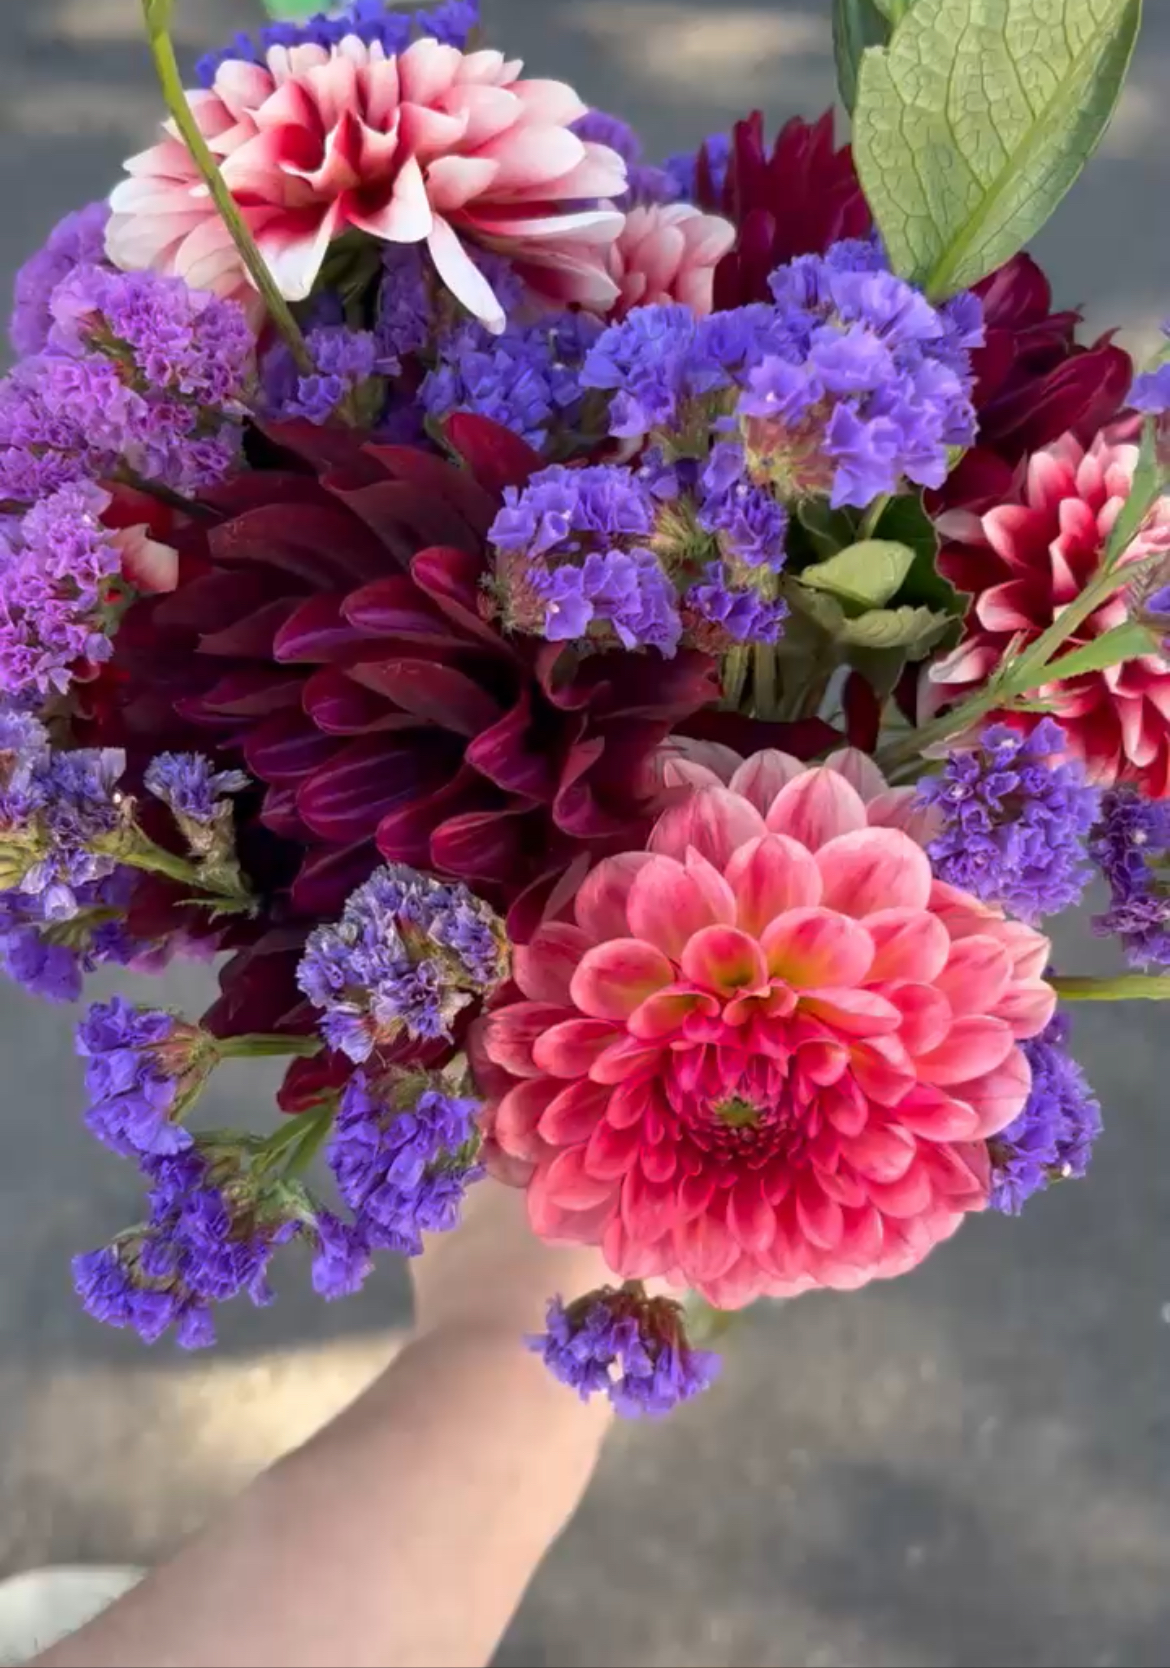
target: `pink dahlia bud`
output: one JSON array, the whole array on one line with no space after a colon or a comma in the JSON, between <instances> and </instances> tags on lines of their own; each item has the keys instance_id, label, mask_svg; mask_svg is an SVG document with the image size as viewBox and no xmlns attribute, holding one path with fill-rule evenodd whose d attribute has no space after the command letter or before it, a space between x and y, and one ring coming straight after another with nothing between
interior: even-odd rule
<instances>
[{"instance_id":1,"label":"pink dahlia bud","mask_svg":"<svg viewBox=\"0 0 1170 1668\"><path fill-rule=\"evenodd\" d=\"M519 995L481 1020L474 1044L477 1074L490 1099L484 1122L487 1161L503 1179L526 1186L531 1223L541 1236L599 1244L616 1275L690 1285L723 1309L821 1286L847 1289L909 1270L988 1200L992 1177L987 1142L1018 1115L1028 1098L1031 1071L1019 1043L1042 1032L1056 999L1042 977L1050 946L1039 933L934 880L925 850L903 829L882 825L897 808L873 766L848 753L818 768L766 753L748 760L725 786L704 787L660 818L647 851L605 860L581 886L572 923L548 924L515 959Z\"/></svg>"},{"instance_id":2,"label":"pink dahlia bud","mask_svg":"<svg viewBox=\"0 0 1170 1668\"><path fill-rule=\"evenodd\" d=\"M555 81L519 79L520 64L490 50L467 54L428 37L396 57L351 35L335 46L274 46L260 65L232 59L220 65L212 88L191 94L191 108L282 295L295 302L309 296L330 243L352 229L392 244L426 244L440 278L469 310L496 331L504 328L503 308L464 246L465 240L498 251L521 264L530 283L558 299L605 311L618 293L605 268L605 250L622 229L624 215L610 206L581 206L625 193L627 169L614 150L576 137L570 127L587 109L571 88ZM234 244L205 190L190 153L168 126L162 142L127 163L127 176L112 194L107 249L111 261L126 269L149 268L182 276L192 287L248 298L248 281Z\"/></svg>"},{"instance_id":3,"label":"pink dahlia bud","mask_svg":"<svg viewBox=\"0 0 1170 1668\"><path fill-rule=\"evenodd\" d=\"M688 203L636 207L627 215L621 234L608 251L608 270L620 293L615 312L620 316L637 306L682 302L700 317L712 312L715 268L735 242L735 227L721 216L704 214Z\"/></svg>"},{"instance_id":4,"label":"pink dahlia bud","mask_svg":"<svg viewBox=\"0 0 1170 1668\"><path fill-rule=\"evenodd\" d=\"M984 683L1011 650L1023 648L1040 636L1098 573L1115 522L1130 493L1139 450L1124 427L1102 431L1087 449L1072 434L1031 456L1014 489L986 512L948 511L937 522L946 541L939 563L947 577L972 598L964 639L954 651L925 672L920 696L924 716L961 700ZM1085 761L1090 780L1102 786L1131 782L1154 799L1170 794L1170 661L1155 653L1036 691L1064 730L1069 752ZM1170 499L1158 499L1122 560L1141 565L1135 591L1147 575L1157 584L1167 564L1150 560L1163 553L1170 561ZM1071 652L1124 622L1143 599L1118 591L1083 621L1065 645ZM1010 716L1013 726L1034 727L1040 720Z\"/></svg>"}]
</instances>

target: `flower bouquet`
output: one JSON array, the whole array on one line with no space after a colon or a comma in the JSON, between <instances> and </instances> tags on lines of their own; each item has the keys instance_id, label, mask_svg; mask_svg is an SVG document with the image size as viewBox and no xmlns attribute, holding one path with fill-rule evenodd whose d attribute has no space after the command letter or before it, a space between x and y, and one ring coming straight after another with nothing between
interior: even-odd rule
<instances>
[{"instance_id":1,"label":"flower bouquet","mask_svg":"<svg viewBox=\"0 0 1170 1668\"><path fill-rule=\"evenodd\" d=\"M534 1235L600 1246L614 1283L551 1308L537 1348L558 1377L631 1413L661 1413L706 1386L718 1362L687 1337L687 1292L717 1310L908 1273L975 1210L1016 1211L1055 1181L1085 1174L1101 1113L1068 1047L1064 1003L1169 996L1170 692L1169 362L1139 374L1109 337L1086 344L1023 247L1068 188L1108 124L1137 34L1141 0L835 0L835 46L853 148L837 148L831 115L768 135L760 113L657 167L629 127L483 43L472 0L407 12L372 1L235 40L181 87L164 0L143 0L168 120L104 202L70 215L20 273L11 337L20 359L0 387L1 958L12 978L49 1000L75 1001L91 969L217 955L221 995L198 1023L115 999L90 1007L79 1027L92 1134L143 1173L144 1219L74 1264L80 1301L96 1319L195 1348L213 1341L213 1305L242 1293L261 1304L278 1247L304 1241L323 1298L354 1292L380 1250L417 1255L428 1233L456 1230L469 1186L524 1188ZM224 1057L288 1057L268 1133L201 1129L198 1093ZM1099 926L1141 971L1099 981L1054 968L1042 921L1077 904L1096 869L1112 890Z\"/></svg>"}]
</instances>

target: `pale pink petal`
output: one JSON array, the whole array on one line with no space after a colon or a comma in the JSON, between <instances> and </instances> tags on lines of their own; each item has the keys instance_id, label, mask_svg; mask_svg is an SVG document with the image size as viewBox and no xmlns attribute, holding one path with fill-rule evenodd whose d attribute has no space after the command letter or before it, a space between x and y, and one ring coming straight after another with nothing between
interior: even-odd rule
<instances>
[{"instance_id":1,"label":"pale pink petal","mask_svg":"<svg viewBox=\"0 0 1170 1668\"><path fill-rule=\"evenodd\" d=\"M486 158L455 156L445 156L437 159L428 166L426 180L426 190L432 207L437 214L445 215L461 208L470 200L490 187L498 172L498 164Z\"/></svg>"},{"instance_id":2,"label":"pale pink petal","mask_svg":"<svg viewBox=\"0 0 1170 1668\"><path fill-rule=\"evenodd\" d=\"M704 928L689 939L682 953L682 970L684 975L702 988L728 995L738 991L756 992L767 986L767 969L761 947L753 937L733 927L717 925Z\"/></svg>"},{"instance_id":3,"label":"pale pink petal","mask_svg":"<svg viewBox=\"0 0 1170 1668\"><path fill-rule=\"evenodd\" d=\"M801 996L800 1012L821 1019L843 1034L867 1038L898 1030L901 1020L899 1009L891 1002L873 991L827 987L809 991Z\"/></svg>"},{"instance_id":4,"label":"pale pink petal","mask_svg":"<svg viewBox=\"0 0 1170 1668\"><path fill-rule=\"evenodd\" d=\"M908 787L888 789L874 796L867 804L867 818L871 827L889 827L899 829L925 848L940 833L943 820L941 808L936 805L925 803L920 799L917 789Z\"/></svg>"},{"instance_id":5,"label":"pale pink petal","mask_svg":"<svg viewBox=\"0 0 1170 1668\"><path fill-rule=\"evenodd\" d=\"M144 524L115 532L113 541L119 553L123 575L136 590L144 594L158 594L174 591L178 583L179 567L179 554L173 546L151 539L148 527Z\"/></svg>"},{"instance_id":6,"label":"pale pink petal","mask_svg":"<svg viewBox=\"0 0 1170 1668\"><path fill-rule=\"evenodd\" d=\"M861 797L840 773L824 766L806 770L780 791L767 814L768 831L789 835L814 851L840 836L865 829L867 824L865 805Z\"/></svg>"},{"instance_id":7,"label":"pale pink petal","mask_svg":"<svg viewBox=\"0 0 1170 1668\"><path fill-rule=\"evenodd\" d=\"M922 849L903 833L894 829L867 828L832 839L818 850L817 859L824 881L824 905L859 918L892 908L918 910L926 908L931 895L932 877L929 861Z\"/></svg>"},{"instance_id":8,"label":"pale pink petal","mask_svg":"<svg viewBox=\"0 0 1170 1668\"><path fill-rule=\"evenodd\" d=\"M729 785L732 790L750 801L765 817L782 789L790 782L805 774L808 767L799 759L775 749L764 749L744 760L730 779Z\"/></svg>"},{"instance_id":9,"label":"pale pink petal","mask_svg":"<svg viewBox=\"0 0 1170 1668\"><path fill-rule=\"evenodd\" d=\"M588 108L572 88L561 81L542 79L527 79L515 82L511 90L522 105L524 123L543 126L572 124L587 113Z\"/></svg>"},{"instance_id":10,"label":"pale pink petal","mask_svg":"<svg viewBox=\"0 0 1170 1668\"><path fill-rule=\"evenodd\" d=\"M858 749L847 747L829 754L824 762L826 768L835 770L845 778L867 804L887 791L886 779L872 758Z\"/></svg>"},{"instance_id":11,"label":"pale pink petal","mask_svg":"<svg viewBox=\"0 0 1170 1668\"><path fill-rule=\"evenodd\" d=\"M631 930L626 909L629 895L638 873L655 859L650 852L633 852L603 860L584 880L574 900L574 913L579 926L593 942L627 936Z\"/></svg>"},{"instance_id":12,"label":"pale pink petal","mask_svg":"<svg viewBox=\"0 0 1170 1668\"><path fill-rule=\"evenodd\" d=\"M451 281L436 250L436 242L443 248L442 230L447 223L433 215L421 169L414 157L408 157L399 167L391 195L381 208L367 212L351 205L347 214L350 224L376 238L398 243L412 243L428 240L432 255L443 279L457 296L472 310L470 302ZM449 237L459 248L460 255L467 259L453 234Z\"/></svg>"},{"instance_id":13,"label":"pale pink petal","mask_svg":"<svg viewBox=\"0 0 1170 1668\"><path fill-rule=\"evenodd\" d=\"M796 988L805 990L820 986L842 986L862 983L870 970L874 955L873 943L865 928L847 916L822 908L793 908L772 921L760 937L768 971Z\"/></svg>"},{"instance_id":14,"label":"pale pink petal","mask_svg":"<svg viewBox=\"0 0 1170 1668\"><path fill-rule=\"evenodd\" d=\"M546 187L560 176L568 174L586 160L586 149L582 141L567 128L528 126L512 129L485 142L477 150L477 157L490 159L498 167L491 197L496 201L515 200L530 187Z\"/></svg>"},{"instance_id":15,"label":"pale pink petal","mask_svg":"<svg viewBox=\"0 0 1170 1668\"><path fill-rule=\"evenodd\" d=\"M992 1014L1012 978L1012 967L1006 950L993 936L975 934L953 943L946 967L938 974L935 984L946 995L955 1014Z\"/></svg>"},{"instance_id":16,"label":"pale pink petal","mask_svg":"<svg viewBox=\"0 0 1170 1668\"><path fill-rule=\"evenodd\" d=\"M688 876L698 888L707 903L713 923L735 925L737 920L737 902L735 893L729 883L715 866L694 847L689 847L685 857L684 866Z\"/></svg>"},{"instance_id":17,"label":"pale pink petal","mask_svg":"<svg viewBox=\"0 0 1170 1668\"><path fill-rule=\"evenodd\" d=\"M335 202L317 217L303 216L286 216L269 224L258 240L260 251L281 295L293 302L307 299L317 278L329 244L338 231L340 220L340 205Z\"/></svg>"},{"instance_id":18,"label":"pale pink petal","mask_svg":"<svg viewBox=\"0 0 1170 1668\"><path fill-rule=\"evenodd\" d=\"M514 947L512 961L513 977L523 994L534 1001L570 1005L570 981L576 968L593 941L582 930L568 923L552 922L542 926L528 944Z\"/></svg>"},{"instance_id":19,"label":"pale pink petal","mask_svg":"<svg viewBox=\"0 0 1170 1668\"><path fill-rule=\"evenodd\" d=\"M538 1130L540 1137L553 1148L588 1142L604 1117L610 1094L608 1089L585 1080L579 1080L562 1089L555 1081L543 1080L546 1086L560 1091L546 1102L539 1115Z\"/></svg>"},{"instance_id":20,"label":"pale pink petal","mask_svg":"<svg viewBox=\"0 0 1170 1668\"><path fill-rule=\"evenodd\" d=\"M874 946L874 960L869 974L872 980L897 980L932 981L946 964L951 948L950 938L943 923L924 909L882 909L865 917L865 928Z\"/></svg>"},{"instance_id":21,"label":"pale pink petal","mask_svg":"<svg viewBox=\"0 0 1170 1668\"><path fill-rule=\"evenodd\" d=\"M467 254L459 238L446 219L436 214L427 240L430 253L440 277L460 302L493 333L502 333L506 324L506 316L488 281Z\"/></svg>"},{"instance_id":22,"label":"pale pink petal","mask_svg":"<svg viewBox=\"0 0 1170 1668\"><path fill-rule=\"evenodd\" d=\"M656 855L634 877L628 893L626 911L630 931L634 937L644 940L677 961L691 936L704 927L714 925L726 917L726 912L714 905L709 892L684 865L671 858Z\"/></svg>"},{"instance_id":23,"label":"pale pink petal","mask_svg":"<svg viewBox=\"0 0 1170 1668\"><path fill-rule=\"evenodd\" d=\"M481 1032L482 1045L489 1059L517 1077L538 1077L543 1069L533 1061L533 1047L538 1038L548 1030L570 1017L572 1011L555 1004L524 1002L512 1004L488 1015Z\"/></svg>"},{"instance_id":24,"label":"pale pink petal","mask_svg":"<svg viewBox=\"0 0 1170 1668\"><path fill-rule=\"evenodd\" d=\"M1005 1022L988 1017L969 1015L956 1020L945 1041L934 1050L917 1057L915 1067L922 1081L935 1085L952 1087L957 1098L965 1098L956 1086L995 1071L1016 1049L1011 1028Z\"/></svg>"},{"instance_id":25,"label":"pale pink petal","mask_svg":"<svg viewBox=\"0 0 1170 1668\"><path fill-rule=\"evenodd\" d=\"M699 790L685 803L668 808L659 819L651 833L648 845L652 852L683 859L692 846L719 869L724 871L737 847L766 833L763 817L749 801L727 789L710 787Z\"/></svg>"},{"instance_id":26,"label":"pale pink petal","mask_svg":"<svg viewBox=\"0 0 1170 1668\"><path fill-rule=\"evenodd\" d=\"M1039 1035L1051 1021L1057 1007L1057 995L1052 986L1041 980L1027 980L1010 985L989 1010L995 1017L1003 1020L1011 1026L1014 1036L1019 1040L1025 1040Z\"/></svg>"},{"instance_id":27,"label":"pale pink petal","mask_svg":"<svg viewBox=\"0 0 1170 1668\"><path fill-rule=\"evenodd\" d=\"M737 924L747 932L759 935L768 924L785 911L818 904L823 890L821 874L813 856L797 841L781 835L765 835L749 841L734 853L726 869L726 878L736 900Z\"/></svg>"},{"instance_id":28,"label":"pale pink petal","mask_svg":"<svg viewBox=\"0 0 1170 1668\"><path fill-rule=\"evenodd\" d=\"M978 1136L984 1139L998 1133L1014 1120L1024 1108L1031 1090L1032 1078L1029 1064L1020 1047L1014 1047L1001 1063L971 1080L948 1085L950 1095L972 1107L979 1119Z\"/></svg>"},{"instance_id":29,"label":"pale pink petal","mask_svg":"<svg viewBox=\"0 0 1170 1668\"><path fill-rule=\"evenodd\" d=\"M493 1110L490 1121L491 1136L503 1151L512 1157L537 1162L552 1156L552 1149L539 1133L538 1126L546 1108L557 1096L560 1086L543 1078L519 1083L508 1092Z\"/></svg>"},{"instance_id":30,"label":"pale pink petal","mask_svg":"<svg viewBox=\"0 0 1170 1668\"><path fill-rule=\"evenodd\" d=\"M456 82L463 65L463 54L456 48L431 38L423 38L414 42L402 53L398 55L398 70L402 99L421 105L425 105L439 98Z\"/></svg>"},{"instance_id":31,"label":"pale pink petal","mask_svg":"<svg viewBox=\"0 0 1170 1668\"><path fill-rule=\"evenodd\" d=\"M650 943L637 938L611 940L588 951L572 977L571 999L584 1014L601 1019L624 1020L647 998L671 982L673 975L671 961Z\"/></svg>"},{"instance_id":32,"label":"pale pink petal","mask_svg":"<svg viewBox=\"0 0 1170 1668\"><path fill-rule=\"evenodd\" d=\"M594 1061L620 1034L613 1023L597 1019L573 1018L554 1025L537 1036L532 1045L532 1059L537 1068L553 1077L572 1078L587 1075Z\"/></svg>"}]
</instances>

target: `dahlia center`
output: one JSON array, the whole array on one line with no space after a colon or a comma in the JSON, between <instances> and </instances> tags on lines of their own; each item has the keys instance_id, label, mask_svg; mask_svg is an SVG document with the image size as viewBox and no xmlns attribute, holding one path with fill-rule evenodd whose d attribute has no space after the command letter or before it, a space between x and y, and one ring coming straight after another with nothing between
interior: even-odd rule
<instances>
[{"instance_id":1,"label":"dahlia center","mask_svg":"<svg viewBox=\"0 0 1170 1668\"><path fill-rule=\"evenodd\" d=\"M725 1100L715 1103L713 1110L715 1117L730 1129L753 1128L759 1124L762 1116L762 1109L738 1096L732 1096Z\"/></svg>"}]
</instances>

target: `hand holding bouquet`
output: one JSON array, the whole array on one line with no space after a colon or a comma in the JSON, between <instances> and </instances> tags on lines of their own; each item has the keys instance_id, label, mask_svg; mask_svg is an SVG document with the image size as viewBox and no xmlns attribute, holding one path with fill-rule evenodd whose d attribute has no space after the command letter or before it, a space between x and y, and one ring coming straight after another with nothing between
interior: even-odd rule
<instances>
[{"instance_id":1,"label":"hand holding bouquet","mask_svg":"<svg viewBox=\"0 0 1170 1668\"><path fill-rule=\"evenodd\" d=\"M718 1362L688 1341L684 1308L649 1280L722 1309L909 1272L974 1210L1015 1212L1052 1182L1085 1174L1101 1111L1068 1048L1064 1001L1170 997L1170 698L1168 365L1139 374L1111 339L1085 344L1023 248L1105 131L1137 35L1140 0L836 0L835 45L854 149L836 149L831 116L766 137L760 114L655 167L628 126L482 43L471 0L406 13L373 1L235 41L182 90L164 0L143 3L170 118L109 197L67 218L20 274L11 336L21 359L0 387L0 864L0 957L11 976L45 998L73 1001L97 965L161 966L178 953L222 956L220 998L199 1023L113 999L81 1020L91 1132L143 1172L144 1220L74 1265L80 1299L97 1319L193 1347L213 1341L213 1305L244 1292L261 1304L278 1247L306 1241L322 1297L352 1293L380 1250L417 1255L426 1234L454 1230L469 1186L523 1187L534 1235L600 1247L615 1283L551 1309L538 1347L557 1376L630 1412L662 1413L708 1384ZM201 1129L197 1097L220 1059L277 1054L290 1062L270 1134ZM1043 920L1076 905L1096 868L1112 888L1103 919L1137 973L1101 981L1054 969ZM320 1198L305 1175L323 1149L334 1189Z\"/></svg>"}]
</instances>

